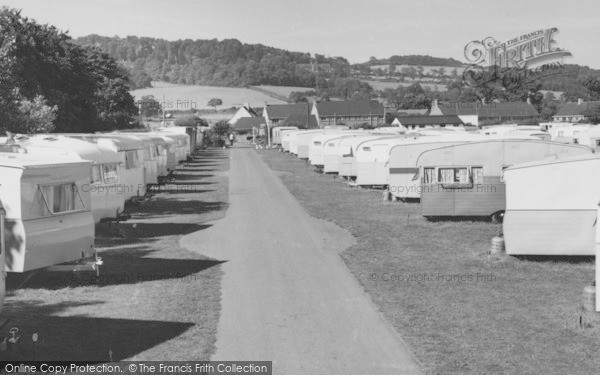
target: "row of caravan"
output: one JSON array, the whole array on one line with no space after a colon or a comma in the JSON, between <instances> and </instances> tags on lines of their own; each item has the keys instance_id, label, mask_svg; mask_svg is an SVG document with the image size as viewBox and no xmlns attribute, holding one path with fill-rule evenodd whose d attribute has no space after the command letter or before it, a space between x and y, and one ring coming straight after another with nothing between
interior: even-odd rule
<instances>
[{"instance_id":1,"label":"row of caravan","mask_svg":"<svg viewBox=\"0 0 600 375\"><path fill-rule=\"evenodd\" d=\"M196 134L182 129L151 132L127 132L96 134L47 134L0 137L0 270L19 273L58 265L69 262L92 261L88 265L96 263L94 250L95 224L101 221L123 217L126 200L144 194L148 185L156 184L171 173L191 154ZM4 272L0 272L0 298L4 295L5 283Z\"/></svg>"},{"instance_id":2,"label":"row of caravan","mask_svg":"<svg viewBox=\"0 0 600 375\"><path fill-rule=\"evenodd\" d=\"M390 195L405 201L419 201L422 215L429 218L458 217L490 217L495 221L503 221L506 249L509 254L560 255L594 255L595 221L597 206L600 202L600 159L596 156L592 147L579 144L552 141L538 130L523 128L504 132L447 130L443 129L400 133L391 131L289 130L281 133L281 149L308 161L322 172L340 175L353 185L387 189ZM560 240L555 239L560 232Z\"/></svg>"}]
</instances>

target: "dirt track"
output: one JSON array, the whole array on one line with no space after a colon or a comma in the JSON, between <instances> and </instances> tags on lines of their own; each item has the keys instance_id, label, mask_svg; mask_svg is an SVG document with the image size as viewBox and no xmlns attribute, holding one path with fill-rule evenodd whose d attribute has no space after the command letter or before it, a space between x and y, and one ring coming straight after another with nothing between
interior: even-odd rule
<instances>
[{"instance_id":1,"label":"dirt track","mask_svg":"<svg viewBox=\"0 0 600 375\"><path fill-rule=\"evenodd\" d=\"M204 255L223 261L222 308L217 337L217 352L212 360L273 360L275 374L421 374L420 367L401 338L381 316L343 263L338 253L353 244L353 238L345 231L333 224L310 217L284 186L274 172L267 167L252 148L231 148L231 166L229 174L229 209L224 219L214 222L212 227L183 237L180 244Z\"/></svg>"}]
</instances>

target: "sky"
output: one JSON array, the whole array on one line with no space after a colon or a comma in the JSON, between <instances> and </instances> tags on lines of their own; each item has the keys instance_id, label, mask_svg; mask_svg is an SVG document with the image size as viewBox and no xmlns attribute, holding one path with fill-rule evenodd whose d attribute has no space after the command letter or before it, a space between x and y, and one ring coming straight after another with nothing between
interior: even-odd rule
<instances>
[{"instance_id":1,"label":"sky","mask_svg":"<svg viewBox=\"0 0 600 375\"><path fill-rule=\"evenodd\" d=\"M600 0L561 1L491 0L470 1L464 0L362 0L178 0L0 0L0 5L21 9L23 15L43 23L51 24L75 37L93 34L122 37L132 35L168 39L220 39L235 38L244 43L258 43L294 51L346 57L351 63L367 62L370 57L384 58L393 55L419 54L454 58L464 62L464 46L474 40L481 40L490 36L499 41L505 41L536 30L557 27L556 46L569 51L574 55L564 63L575 63L600 69L600 54L596 49L600 44Z\"/></svg>"}]
</instances>

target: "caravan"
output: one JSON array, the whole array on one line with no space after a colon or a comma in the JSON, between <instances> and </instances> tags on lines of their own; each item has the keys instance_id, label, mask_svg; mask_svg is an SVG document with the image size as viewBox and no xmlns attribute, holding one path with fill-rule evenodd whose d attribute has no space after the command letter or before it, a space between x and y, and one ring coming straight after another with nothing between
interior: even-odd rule
<instances>
[{"instance_id":1,"label":"caravan","mask_svg":"<svg viewBox=\"0 0 600 375\"><path fill-rule=\"evenodd\" d=\"M357 156L359 147L366 142L376 140L383 140L394 139L399 137L404 138L404 136L396 135L386 135L386 136L370 134L349 139L345 139L340 142L337 152L337 156L338 174L351 180L355 179L358 173L358 169Z\"/></svg>"},{"instance_id":2,"label":"caravan","mask_svg":"<svg viewBox=\"0 0 600 375\"><path fill-rule=\"evenodd\" d=\"M337 150L331 148L335 148L335 144L339 143L343 138L354 137L365 132L353 132L347 131L342 133L334 132L329 132L317 135L313 137L309 146L309 159L312 165L316 166L318 168L323 168L325 156L337 155Z\"/></svg>"},{"instance_id":3,"label":"caravan","mask_svg":"<svg viewBox=\"0 0 600 375\"><path fill-rule=\"evenodd\" d=\"M91 209L96 223L106 218L117 218L124 210L124 196L119 184L121 179L119 173L119 166L121 162L116 152L104 146L63 136L53 135L39 135L28 137L18 137L14 143L0 145L0 151L16 152L42 156L47 155L66 156L76 159L86 160L92 163L90 171L90 182L82 187L90 192L91 198Z\"/></svg>"},{"instance_id":4,"label":"caravan","mask_svg":"<svg viewBox=\"0 0 600 375\"><path fill-rule=\"evenodd\" d=\"M409 139L405 142L400 142L390 147L388 160L386 165L389 171L389 188L392 195L397 198L404 199L411 199L420 198L421 192L420 181L413 179L418 170L416 162L419 157L423 152L441 147L464 143L500 138L504 138L504 136L489 136L477 134L473 134L469 132L455 132L441 133L437 132L430 136L423 136ZM511 134L508 138L523 139L533 139L524 135L516 134ZM361 171L359 163L359 178Z\"/></svg>"},{"instance_id":5,"label":"caravan","mask_svg":"<svg viewBox=\"0 0 600 375\"><path fill-rule=\"evenodd\" d=\"M145 194L146 187L144 165L144 145L141 141L125 137L121 137L116 134L77 134L68 134L69 137L83 140L107 147L117 153L121 162L118 173L121 178L120 186L125 200Z\"/></svg>"},{"instance_id":6,"label":"caravan","mask_svg":"<svg viewBox=\"0 0 600 375\"><path fill-rule=\"evenodd\" d=\"M284 134L287 132L298 130L298 128L293 126L281 126L273 128L272 133L273 135L272 139L272 143L275 145L282 145L283 139Z\"/></svg>"},{"instance_id":7,"label":"caravan","mask_svg":"<svg viewBox=\"0 0 600 375\"><path fill-rule=\"evenodd\" d=\"M515 165L506 169L503 177L506 187L506 211L504 216L503 229L507 254L516 255L594 256L598 206L600 199L600 157L593 155L583 155L566 158L550 159Z\"/></svg>"},{"instance_id":8,"label":"caravan","mask_svg":"<svg viewBox=\"0 0 600 375\"><path fill-rule=\"evenodd\" d=\"M496 138L480 141L451 145L422 152L415 163L419 170L422 214L427 217L446 216L491 216L493 220L499 221L505 209L505 186L501 178L504 169L513 165L551 157L559 158L592 153L592 149L585 146L545 141L533 138L525 139Z\"/></svg>"},{"instance_id":9,"label":"caravan","mask_svg":"<svg viewBox=\"0 0 600 375\"><path fill-rule=\"evenodd\" d=\"M91 194L84 186L90 182L91 162L65 156L20 154L16 153L0 153L0 197L6 213L4 224L3 240L5 251L6 272L23 272L94 257L94 220L91 210Z\"/></svg>"},{"instance_id":10,"label":"caravan","mask_svg":"<svg viewBox=\"0 0 600 375\"><path fill-rule=\"evenodd\" d=\"M163 129L157 133L163 134L172 139L176 141L175 152L177 158L178 164L186 161L189 155L191 155L190 140L189 135L183 133L175 127L171 128L167 128Z\"/></svg>"}]
</instances>

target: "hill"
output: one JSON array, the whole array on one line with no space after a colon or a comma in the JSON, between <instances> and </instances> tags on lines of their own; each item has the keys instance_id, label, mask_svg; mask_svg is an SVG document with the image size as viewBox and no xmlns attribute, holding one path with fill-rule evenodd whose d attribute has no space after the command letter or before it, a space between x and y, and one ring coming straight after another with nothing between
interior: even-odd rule
<instances>
[{"instance_id":1,"label":"hill","mask_svg":"<svg viewBox=\"0 0 600 375\"><path fill-rule=\"evenodd\" d=\"M75 43L82 45L89 45L98 47L119 61L132 72L132 78L136 87L148 87L152 80L169 82L177 84L224 86L270 85L287 86L314 87L315 75L311 63L317 63L318 69L323 70L332 75L345 76L349 70L349 62L342 57L330 58L319 55L312 56L308 53L293 52L257 44L245 44L235 39L217 40L170 40L131 36L125 38L90 35L75 39Z\"/></svg>"},{"instance_id":2,"label":"hill","mask_svg":"<svg viewBox=\"0 0 600 375\"><path fill-rule=\"evenodd\" d=\"M373 57L367 62L364 63L371 66L376 65L397 65L420 66L418 65L427 66L461 67L464 63L452 58L443 58L426 55L407 55L403 56L397 55L390 56L392 57L381 59L377 59Z\"/></svg>"}]
</instances>

